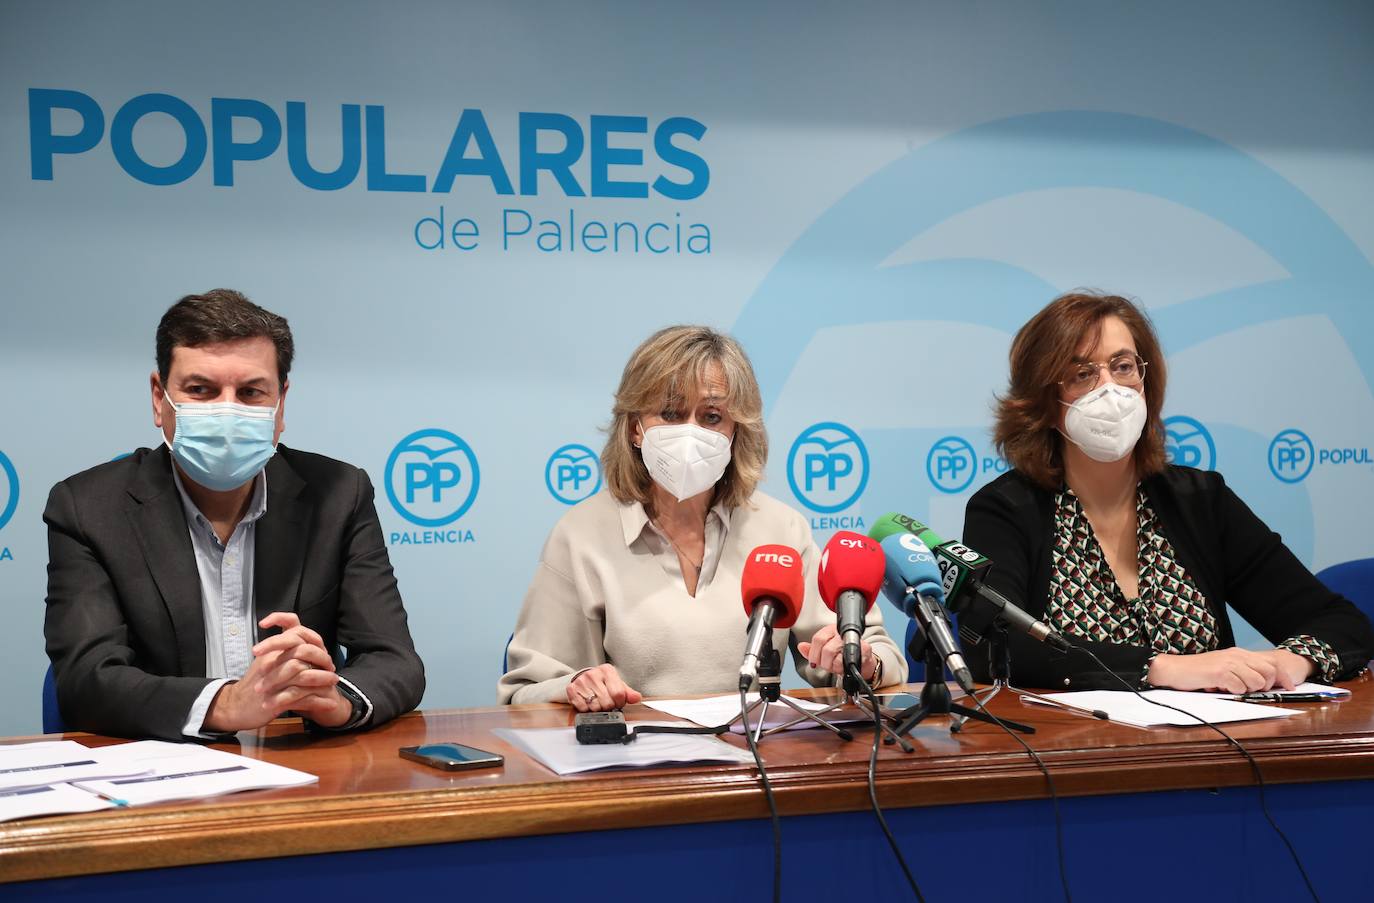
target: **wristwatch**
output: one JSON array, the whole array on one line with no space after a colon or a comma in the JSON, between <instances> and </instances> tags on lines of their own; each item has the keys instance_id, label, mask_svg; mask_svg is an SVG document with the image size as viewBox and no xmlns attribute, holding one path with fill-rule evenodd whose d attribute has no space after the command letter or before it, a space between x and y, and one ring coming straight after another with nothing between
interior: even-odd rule
<instances>
[{"instance_id":1,"label":"wristwatch","mask_svg":"<svg viewBox=\"0 0 1374 903\"><path fill-rule=\"evenodd\" d=\"M367 712L367 704L363 697L355 689L341 680L336 687L341 696L350 703L352 710L350 717L338 730L345 730L357 726L365 716Z\"/></svg>"}]
</instances>

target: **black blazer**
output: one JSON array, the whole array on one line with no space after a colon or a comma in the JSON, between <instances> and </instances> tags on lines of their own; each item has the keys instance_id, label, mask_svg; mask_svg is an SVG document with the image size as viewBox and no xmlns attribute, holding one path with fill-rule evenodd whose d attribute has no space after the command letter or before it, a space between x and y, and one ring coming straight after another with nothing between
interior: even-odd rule
<instances>
[{"instance_id":1,"label":"black blazer","mask_svg":"<svg viewBox=\"0 0 1374 903\"><path fill-rule=\"evenodd\" d=\"M49 537L48 591L44 631L62 715L69 728L124 736L178 739L192 704L208 682L200 583L183 504L174 485L169 451L162 445L69 477L52 488L44 515ZM365 472L337 460L280 447L267 464L267 510L255 527L254 602L257 619L273 611L293 611L334 650L340 644L347 648L347 662L339 672L369 697L374 709L370 725L380 724L418 705L425 686L423 666L415 650L373 502L373 489Z\"/></svg>"},{"instance_id":2,"label":"black blazer","mask_svg":"<svg viewBox=\"0 0 1374 903\"><path fill-rule=\"evenodd\" d=\"M1221 474L1174 466L1144 481L1148 498L1178 558L1205 597L1217 623L1221 648L1236 644L1224 603L1228 603L1272 643L1303 633L1324 640L1338 653L1344 677L1359 672L1374 655L1374 628L1354 604L1327 589L1225 484ZM1013 469L976 492L966 505L965 541L994 562L986 583L1039 619L1047 610L1054 532L1054 495ZM1121 689L1121 685L1082 653L1059 654L1025 636L1013 634L1010 645L1013 682L1026 686L1065 689ZM1092 650L1109 669L1135 685L1153 653L1147 646L1094 642L1071 636L1069 641ZM979 680L988 680L987 654L980 648L968 656L971 669Z\"/></svg>"}]
</instances>

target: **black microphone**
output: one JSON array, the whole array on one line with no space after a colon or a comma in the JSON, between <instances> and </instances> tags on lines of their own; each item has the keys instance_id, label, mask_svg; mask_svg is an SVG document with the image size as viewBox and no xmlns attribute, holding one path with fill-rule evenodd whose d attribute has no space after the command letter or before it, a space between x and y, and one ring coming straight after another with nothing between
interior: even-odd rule
<instances>
[{"instance_id":1,"label":"black microphone","mask_svg":"<svg viewBox=\"0 0 1374 903\"><path fill-rule=\"evenodd\" d=\"M907 532L916 534L934 551L942 576L942 583L948 608L960 616L960 634L970 646L981 642L988 627L999 618L1008 626L1062 652L1070 651L1071 645L1062 635L1009 600L984 582L993 564L987 557L957 541L945 541L924 524L899 513L890 513L878 519L870 530L870 536L880 541L893 534Z\"/></svg>"},{"instance_id":2,"label":"black microphone","mask_svg":"<svg viewBox=\"0 0 1374 903\"><path fill-rule=\"evenodd\" d=\"M960 633L971 646L983 641L983 634L994 621L1000 619L1008 626L1061 652L1068 652L1073 647L1065 637L1012 602L983 581L993 563L986 557L956 540L941 544L935 550L945 575L945 585L955 587L948 596L951 610L960 615Z\"/></svg>"}]
</instances>

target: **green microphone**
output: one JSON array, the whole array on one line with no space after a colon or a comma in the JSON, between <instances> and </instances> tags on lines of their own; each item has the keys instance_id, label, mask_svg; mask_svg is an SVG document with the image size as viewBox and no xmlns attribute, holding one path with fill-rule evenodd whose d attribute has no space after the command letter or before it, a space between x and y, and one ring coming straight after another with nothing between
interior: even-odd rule
<instances>
[{"instance_id":1,"label":"green microphone","mask_svg":"<svg viewBox=\"0 0 1374 903\"><path fill-rule=\"evenodd\" d=\"M894 534L913 533L934 553L941 572L946 607L960 616L960 636L972 646L982 641L983 634L995 618L1002 617L1012 628L1065 653L1072 647L1063 636L1010 601L985 583L986 577L993 564L987 557L957 541L946 541L924 524L898 512L891 512L876 519L868 535L878 542Z\"/></svg>"},{"instance_id":2,"label":"green microphone","mask_svg":"<svg viewBox=\"0 0 1374 903\"><path fill-rule=\"evenodd\" d=\"M892 535L906 533L913 533L924 542L928 548L933 549L945 541L928 527L920 522L898 512L889 512L876 520L871 527L868 536L878 543Z\"/></svg>"},{"instance_id":3,"label":"green microphone","mask_svg":"<svg viewBox=\"0 0 1374 903\"><path fill-rule=\"evenodd\" d=\"M869 531L869 537L881 543L888 536L906 533L914 534L931 550L938 553L945 540L923 523L898 512L889 512L876 520ZM962 598L962 592L969 574L967 570L951 566L944 556L937 554L936 558L940 568L946 603L952 610L959 611L954 606L955 600Z\"/></svg>"}]
</instances>

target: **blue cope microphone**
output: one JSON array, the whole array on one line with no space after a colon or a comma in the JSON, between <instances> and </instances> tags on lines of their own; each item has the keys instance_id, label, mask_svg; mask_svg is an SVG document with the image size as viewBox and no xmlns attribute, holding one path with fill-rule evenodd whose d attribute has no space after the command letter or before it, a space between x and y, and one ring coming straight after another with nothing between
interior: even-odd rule
<instances>
[{"instance_id":1,"label":"blue cope microphone","mask_svg":"<svg viewBox=\"0 0 1374 903\"><path fill-rule=\"evenodd\" d=\"M882 540L881 545L885 558L886 567L883 588L885 595L909 617L915 618L928 641L934 646L962 689L971 695L974 691L972 676L955 640L943 603L944 595L940 570L930 549L913 533L896 533Z\"/></svg>"}]
</instances>

